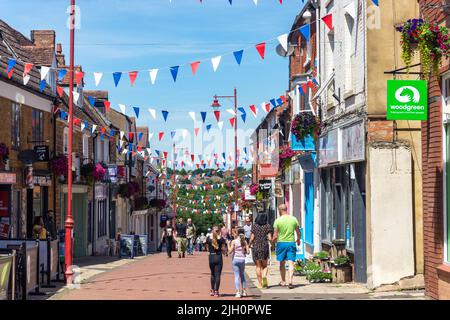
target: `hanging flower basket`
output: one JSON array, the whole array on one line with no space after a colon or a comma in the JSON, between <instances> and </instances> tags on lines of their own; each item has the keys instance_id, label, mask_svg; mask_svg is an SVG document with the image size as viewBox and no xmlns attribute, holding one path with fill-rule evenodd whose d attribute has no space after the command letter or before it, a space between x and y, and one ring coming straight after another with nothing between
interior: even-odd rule
<instances>
[{"instance_id":1,"label":"hanging flower basket","mask_svg":"<svg viewBox=\"0 0 450 320\"><path fill-rule=\"evenodd\" d=\"M250 188L250 193L253 197L254 196L259 192L259 184L252 184Z\"/></svg>"},{"instance_id":2,"label":"hanging flower basket","mask_svg":"<svg viewBox=\"0 0 450 320\"><path fill-rule=\"evenodd\" d=\"M93 184L95 180L93 176L93 172L94 172L96 166L92 163L88 163L81 166L80 171L81 176L83 177L88 185L92 185Z\"/></svg>"},{"instance_id":3,"label":"hanging flower basket","mask_svg":"<svg viewBox=\"0 0 450 320\"><path fill-rule=\"evenodd\" d=\"M50 163L50 167L55 176L66 176L68 172L68 159L66 155L60 155L62 156L55 157Z\"/></svg>"},{"instance_id":4,"label":"hanging flower basket","mask_svg":"<svg viewBox=\"0 0 450 320\"><path fill-rule=\"evenodd\" d=\"M307 136L311 135L316 141L321 133L321 128L320 119L311 113L307 112L303 112L296 115L292 123L292 127L291 131L298 141L304 140Z\"/></svg>"},{"instance_id":5,"label":"hanging flower basket","mask_svg":"<svg viewBox=\"0 0 450 320\"><path fill-rule=\"evenodd\" d=\"M129 183L120 184L118 194L123 198L131 198L135 195L139 193L139 184L135 182L127 182Z\"/></svg>"},{"instance_id":6,"label":"hanging flower basket","mask_svg":"<svg viewBox=\"0 0 450 320\"><path fill-rule=\"evenodd\" d=\"M93 169L92 175L95 181L98 182L103 180L106 174L106 170L103 165L102 163L97 163L95 166L94 171Z\"/></svg>"},{"instance_id":7,"label":"hanging flower basket","mask_svg":"<svg viewBox=\"0 0 450 320\"><path fill-rule=\"evenodd\" d=\"M284 169L289 167L290 166L292 162L292 158L295 156L295 152L288 146L282 146L279 150L279 160L280 164L279 165L281 169Z\"/></svg>"},{"instance_id":8,"label":"hanging flower basket","mask_svg":"<svg viewBox=\"0 0 450 320\"><path fill-rule=\"evenodd\" d=\"M426 21L422 19L410 19L402 25L397 27L397 31L401 33L402 57L405 64L409 69L416 50L419 50L423 73L426 79L428 79L431 72L435 75L439 75L439 68L444 57L448 58L450 53L450 48L449 29L434 22Z\"/></svg>"}]
</instances>

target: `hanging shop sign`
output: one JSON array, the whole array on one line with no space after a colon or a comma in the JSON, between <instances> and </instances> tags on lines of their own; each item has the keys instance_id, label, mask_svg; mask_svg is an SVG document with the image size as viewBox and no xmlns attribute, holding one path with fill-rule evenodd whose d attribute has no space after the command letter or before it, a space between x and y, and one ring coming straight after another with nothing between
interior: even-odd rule
<instances>
[{"instance_id":1,"label":"hanging shop sign","mask_svg":"<svg viewBox=\"0 0 450 320\"><path fill-rule=\"evenodd\" d=\"M253 201L256 200L256 196L251 194L251 190L248 188L247 187L244 191L245 196L245 200L249 201Z\"/></svg>"},{"instance_id":2,"label":"hanging shop sign","mask_svg":"<svg viewBox=\"0 0 450 320\"><path fill-rule=\"evenodd\" d=\"M387 89L387 120L427 120L428 98L427 81L421 80L388 80Z\"/></svg>"},{"instance_id":3,"label":"hanging shop sign","mask_svg":"<svg viewBox=\"0 0 450 320\"><path fill-rule=\"evenodd\" d=\"M36 186L51 186L52 184L52 180L51 176L40 176L34 175L33 178L33 185Z\"/></svg>"},{"instance_id":4,"label":"hanging shop sign","mask_svg":"<svg viewBox=\"0 0 450 320\"><path fill-rule=\"evenodd\" d=\"M117 183L118 171L118 167L113 165L109 165L108 168L108 173L109 181L112 183Z\"/></svg>"},{"instance_id":5,"label":"hanging shop sign","mask_svg":"<svg viewBox=\"0 0 450 320\"><path fill-rule=\"evenodd\" d=\"M270 192L272 187L272 182L269 180L260 180L259 183L259 191L266 193Z\"/></svg>"},{"instance_id":6,"label":"hanging shop sign","mask_svg":"<svg viewBox=\"0 0 450 320\"><path fill-rule=\"evenodd\" d=\"M313 137L309 134L305 139L299 140L297 140L296 136L293 134L291 134L291 141L292 145L291 149L294 151L315 151L315 143Z\"/></svg>"},{"instance_id":7,"label":"hanging shop sign","mask_svg":"<svg viewBox=\"0 0 450 320\"><path fill-rule=\"evenodd\" d=\"M37 161L40 162L48 162L49 160L49 147L47 146L35 146L34 149L34 151L37 155Z\"/></svg>"},{"instance_id":8,"label":"hanging shop sign","mask_svg":"<svg viewBox=\"0 0 450 320\"><path fill-rule=\"evenodd\" d=\"M284 196L284 189L281 180L277 180L275 183L275 197L279 198L283 198Z\"/></svg>"},{"instance_id":9,"label":"hanging shop sign","mask_svg":"<svg viewBox=\"0 0 450 320\"><path fill-rule=\"evenodd\" d=\"M0 173L0 184L16 184L17 182L17 178L16 173L7 173L4 172Z\"/></svg>"},{"instance_id":10,"label":"hanging shop sign","mask_svg":"<svg viewBox=\"0 0 450 320\"><path fill-rule=\"evenodd\" d=\"M357 123L346 127L341 129L342 137L342 162L365 161L365 130L364 123L365 122L361 121Z\"/></svg>"}]
</instances>

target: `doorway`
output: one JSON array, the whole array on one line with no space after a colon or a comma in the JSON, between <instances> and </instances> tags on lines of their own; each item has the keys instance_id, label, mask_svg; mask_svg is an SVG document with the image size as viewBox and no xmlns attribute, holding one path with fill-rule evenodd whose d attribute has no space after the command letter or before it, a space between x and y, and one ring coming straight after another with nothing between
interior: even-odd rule
<instances>
[{"instance_id":1,"label":"doorway","mask_svg":"<svg viewBox=\"0 0 450 320\"><path fill-rule=\"evenodd\" d=\"M80 193L74 193L72 196L72 214L74 222L73 236L74 236L73 250L73 254L75 258L79 257L83 257L87 255L87 249L88 245L87 236L87 226L88 222L87 217L87 195ZM63 202L62 206L63 210L64 217L63 221L65 221L67 210L67 193L64 193Z\"/></svg>"}]
</instances>

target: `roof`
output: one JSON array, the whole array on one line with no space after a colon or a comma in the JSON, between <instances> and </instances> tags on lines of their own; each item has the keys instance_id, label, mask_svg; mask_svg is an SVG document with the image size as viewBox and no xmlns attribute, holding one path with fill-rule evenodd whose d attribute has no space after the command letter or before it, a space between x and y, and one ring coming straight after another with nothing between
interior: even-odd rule
<instances>
[{"instance_id":1,"label":"roof","mask_svg":"<svg viewBox=\"0 0 450 320\"><path fill-rule=\"evenodd\" d=\"M84 94L87 96L90 96L94 98L99 100L101 99L108 100L109 96L109 92L106 90L84 90Z\"/></svg>"}]
</instances>

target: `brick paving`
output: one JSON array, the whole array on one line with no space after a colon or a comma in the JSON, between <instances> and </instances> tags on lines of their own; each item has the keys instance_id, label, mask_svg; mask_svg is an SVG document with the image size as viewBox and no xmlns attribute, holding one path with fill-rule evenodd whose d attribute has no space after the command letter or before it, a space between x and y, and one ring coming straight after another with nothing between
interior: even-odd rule
<instances>
[{"instance_id":1,"label":"brick paving","mask_svg":"<svg viewBox=\"0 0 450 320\"><path fill-rule=\"evenodd\" d=\"M231 264L231 257L224 257L224 265L221 282L221 298L209 297L210 283L210 274L207 253L196 253L192 256L188 256L184 259L179 259L175 252L173 258L169 260L165 254L156 254L135 262L121 266L88 279L82 284L80 289L66 290L53 296L52 299L65 300L200 300L235 299L234 280ZM249 297L249 299L258 297Z\"/></svg>"}]
</instances>

